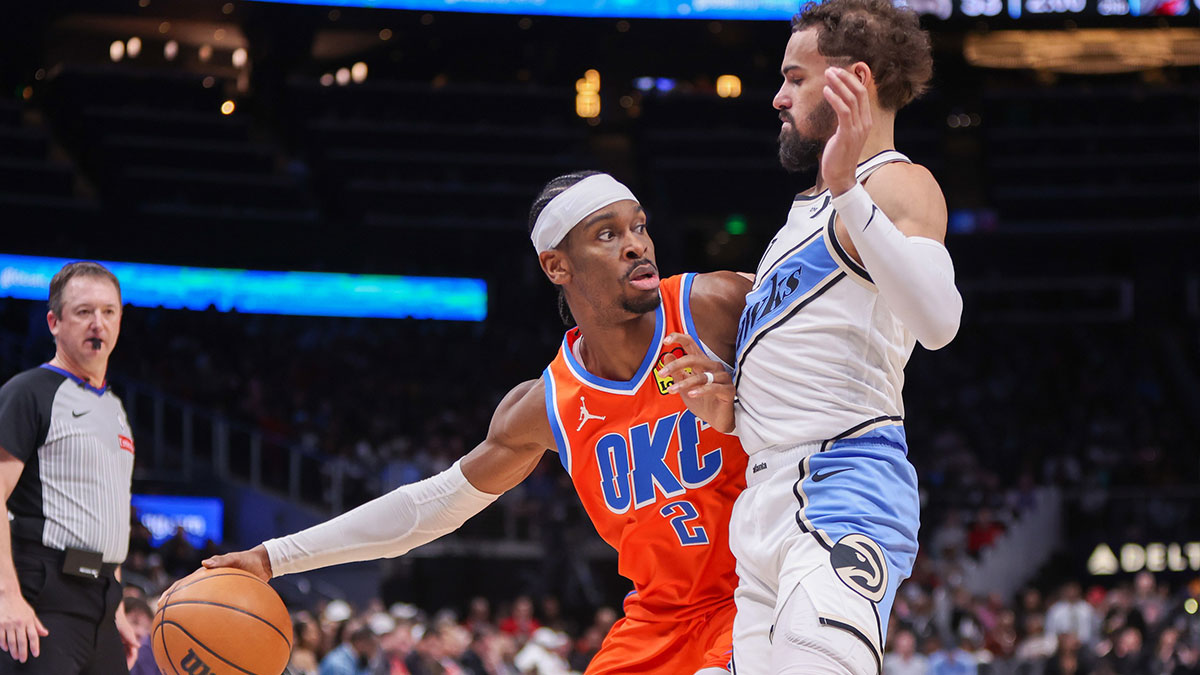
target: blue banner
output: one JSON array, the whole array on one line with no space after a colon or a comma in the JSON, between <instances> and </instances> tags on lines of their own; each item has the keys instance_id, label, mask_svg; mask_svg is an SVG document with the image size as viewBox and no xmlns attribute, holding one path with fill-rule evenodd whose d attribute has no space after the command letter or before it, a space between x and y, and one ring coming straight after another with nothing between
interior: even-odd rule
<instances>
[{"instance_id":1,"label":"blue banner","mask_svg":"<svg viewBox=\"0 0 1200 675\"><path fill-rule=\"evenodd\" d=\"M196 497L134 494L131 498L131 505L136 511L138 521L148 528L152 536L151 545L157 547L176 535L178 528L182 527L187 538L197 549L203 548L208 539L219 545L223 540L223 500L215 497Z\"/></svg>"},{"instance_id":2,"label":"blue banner","mask_svg":"<svg viewBox=\"0 0 1200 675\"><path fill-rule=\"evenodd\" d=\"M120 281L124 302L133 306L201 310L213 307L223 312L340 317L436 319L441 320L483 321L487 314L487 288L484 280L467 278L420 277L188 267L135 263L98 261L112 271ZM51 278L70 259L0 254L0 297L46 301Z\"/></svg>"}]
</instances>

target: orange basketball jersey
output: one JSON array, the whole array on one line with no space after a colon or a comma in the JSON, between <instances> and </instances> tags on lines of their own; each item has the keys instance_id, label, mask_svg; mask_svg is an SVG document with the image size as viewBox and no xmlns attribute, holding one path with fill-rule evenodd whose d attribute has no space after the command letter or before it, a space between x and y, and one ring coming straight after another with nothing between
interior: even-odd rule
<instances>
[{"instance_id":1,"label":"orange basketball jersey","mask_svg":"<svg viewBox=\"0 0 1200 675\"><path fill-rule=\"evenodd\" d=\"M656 310L656 334L634 379L624 382L602 379L584 370L577 352L580 329L569 330L556 357L544 372L547 410L561 460L600 536L619 552L619 572L633 582L635 590L625 602L626 616L641 620L685 620L711 610L715 604L731 602L737 581L734 559L729 547L728 527L734 502L745 486L746 455L736 437L719 433L687 410L680 396L666 393L671 381L657 375L666 353L683 354L679 345L661 345L664 335L684 331L700 344L688 305L693 274L665 278L660 285L661 306Z\"/></svg>"}]
</instances>

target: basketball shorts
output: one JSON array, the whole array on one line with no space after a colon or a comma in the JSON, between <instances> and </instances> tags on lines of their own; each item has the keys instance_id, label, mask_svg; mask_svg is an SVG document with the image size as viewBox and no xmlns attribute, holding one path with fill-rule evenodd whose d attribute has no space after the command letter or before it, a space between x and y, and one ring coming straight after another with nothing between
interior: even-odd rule
<instances>
[{"instance_id":1,"label":"basketball shorts","mask_svg":"<svg viewBox=\"0 0 1200 675\"><path fill-rule=\"evenodd\" d=\"M798 671L787 668L790 652L772 646L785 639L789 647L835 655L847 673L867 675L880 672L888 619L898 585L910 575L917 551L919 504L915 471L907 459L903 426L891 424L871 429L855 437L762 451L751 456L747 471L748 486L736 503L731 520L731 547L737 559L739 582L735 597L738 612L734 627L734 675L765 675ZM792 629L804 614L812 614L814 629Z\"/></svg>"},{"instance_id":2,"label":"basketball shorts","mask_svg":"<svg viewBox=\"0 0 1200 675\"><path fill-rule=\"evenodd\" d=\"M734 602L727 602L709 612L684 621L648 621L624 617L616 622L585 671L585 675L690 675L704 668L719 668L726 671L732 654L732 629L735 611Z\"/></svg>"}]
</instances>

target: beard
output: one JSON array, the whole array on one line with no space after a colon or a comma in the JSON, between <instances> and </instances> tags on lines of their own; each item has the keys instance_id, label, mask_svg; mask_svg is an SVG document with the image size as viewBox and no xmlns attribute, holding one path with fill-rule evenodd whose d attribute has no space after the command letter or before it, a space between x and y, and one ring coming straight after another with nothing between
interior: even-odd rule
<instances>
[{"instance_id":1,"label":"beard","mask_svg":"<svg viewBox=\"0 0 1200 675\"><path fill-rule=\"evenodd\" d=\"M656 292L652 294L635 297L621 296L620 305L623 310L635 314L645 314L657 310L661 302L660 293ZM654 274L658 273L657 266L648 259L643 258L632 263L629 269L622 279L623 285L628 283L634 271L642 266L649 265L654 269Z\"/></svg>"},{"instance_id":2,"label":"beard","mask_svg":"<svg viewBox=\"0 0 1200 675\"><path fill-rule=\"evenodd\" d=\"M791 125L791 131L781 130L779 137L779 160L784 169L793 173L807 170L816 166L827 141L836 132L837 122L836 114L829 103L822 99L816 108L805 118L806 126L812 130L812 136L806 136L801 134L794 118L788 111L781 111L781 117L786 116Z\"/></svg>"},{"instance_id":3,"label":"beard","mask_svg":"<svg viewBox=\"0 0 1200 675\"><path fill-rule=\"evenodd\" d=\"M635 314L640 315L655 311L661 303L661 297L657 292L652 295L636 298L622 297L620 302L622 310Z\"/></svg>"}]
</instances>

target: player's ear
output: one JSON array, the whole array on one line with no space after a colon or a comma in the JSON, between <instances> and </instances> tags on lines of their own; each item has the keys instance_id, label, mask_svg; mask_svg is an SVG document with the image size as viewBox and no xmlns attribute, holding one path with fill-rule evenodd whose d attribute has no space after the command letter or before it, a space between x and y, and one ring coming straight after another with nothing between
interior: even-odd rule
<instances>
[{"instance_id":1,"label":"player's ear","mask_svg":"<svg viewBox=\"0 0 1200 675\"><path fill-rule=\"evenodd\" d=\"M561 286L567 283L571 277L571 272L569 260L563 251L556 249L550 249L539 254L539 262L543 271L551 282L557 285Z\"/></svg>"},{"instance_id":2,"label":"player's ear","mask_svg":"<svg viewBox=\"0 0 1200 675\"><path fill-rule=\"evenodd\" d=\"M874 88L874 81L873 74L869 66L865 62L859 61L852 64L847 70L852 74L865 86L869 89Z\"/></svg>"}]
</instances>

